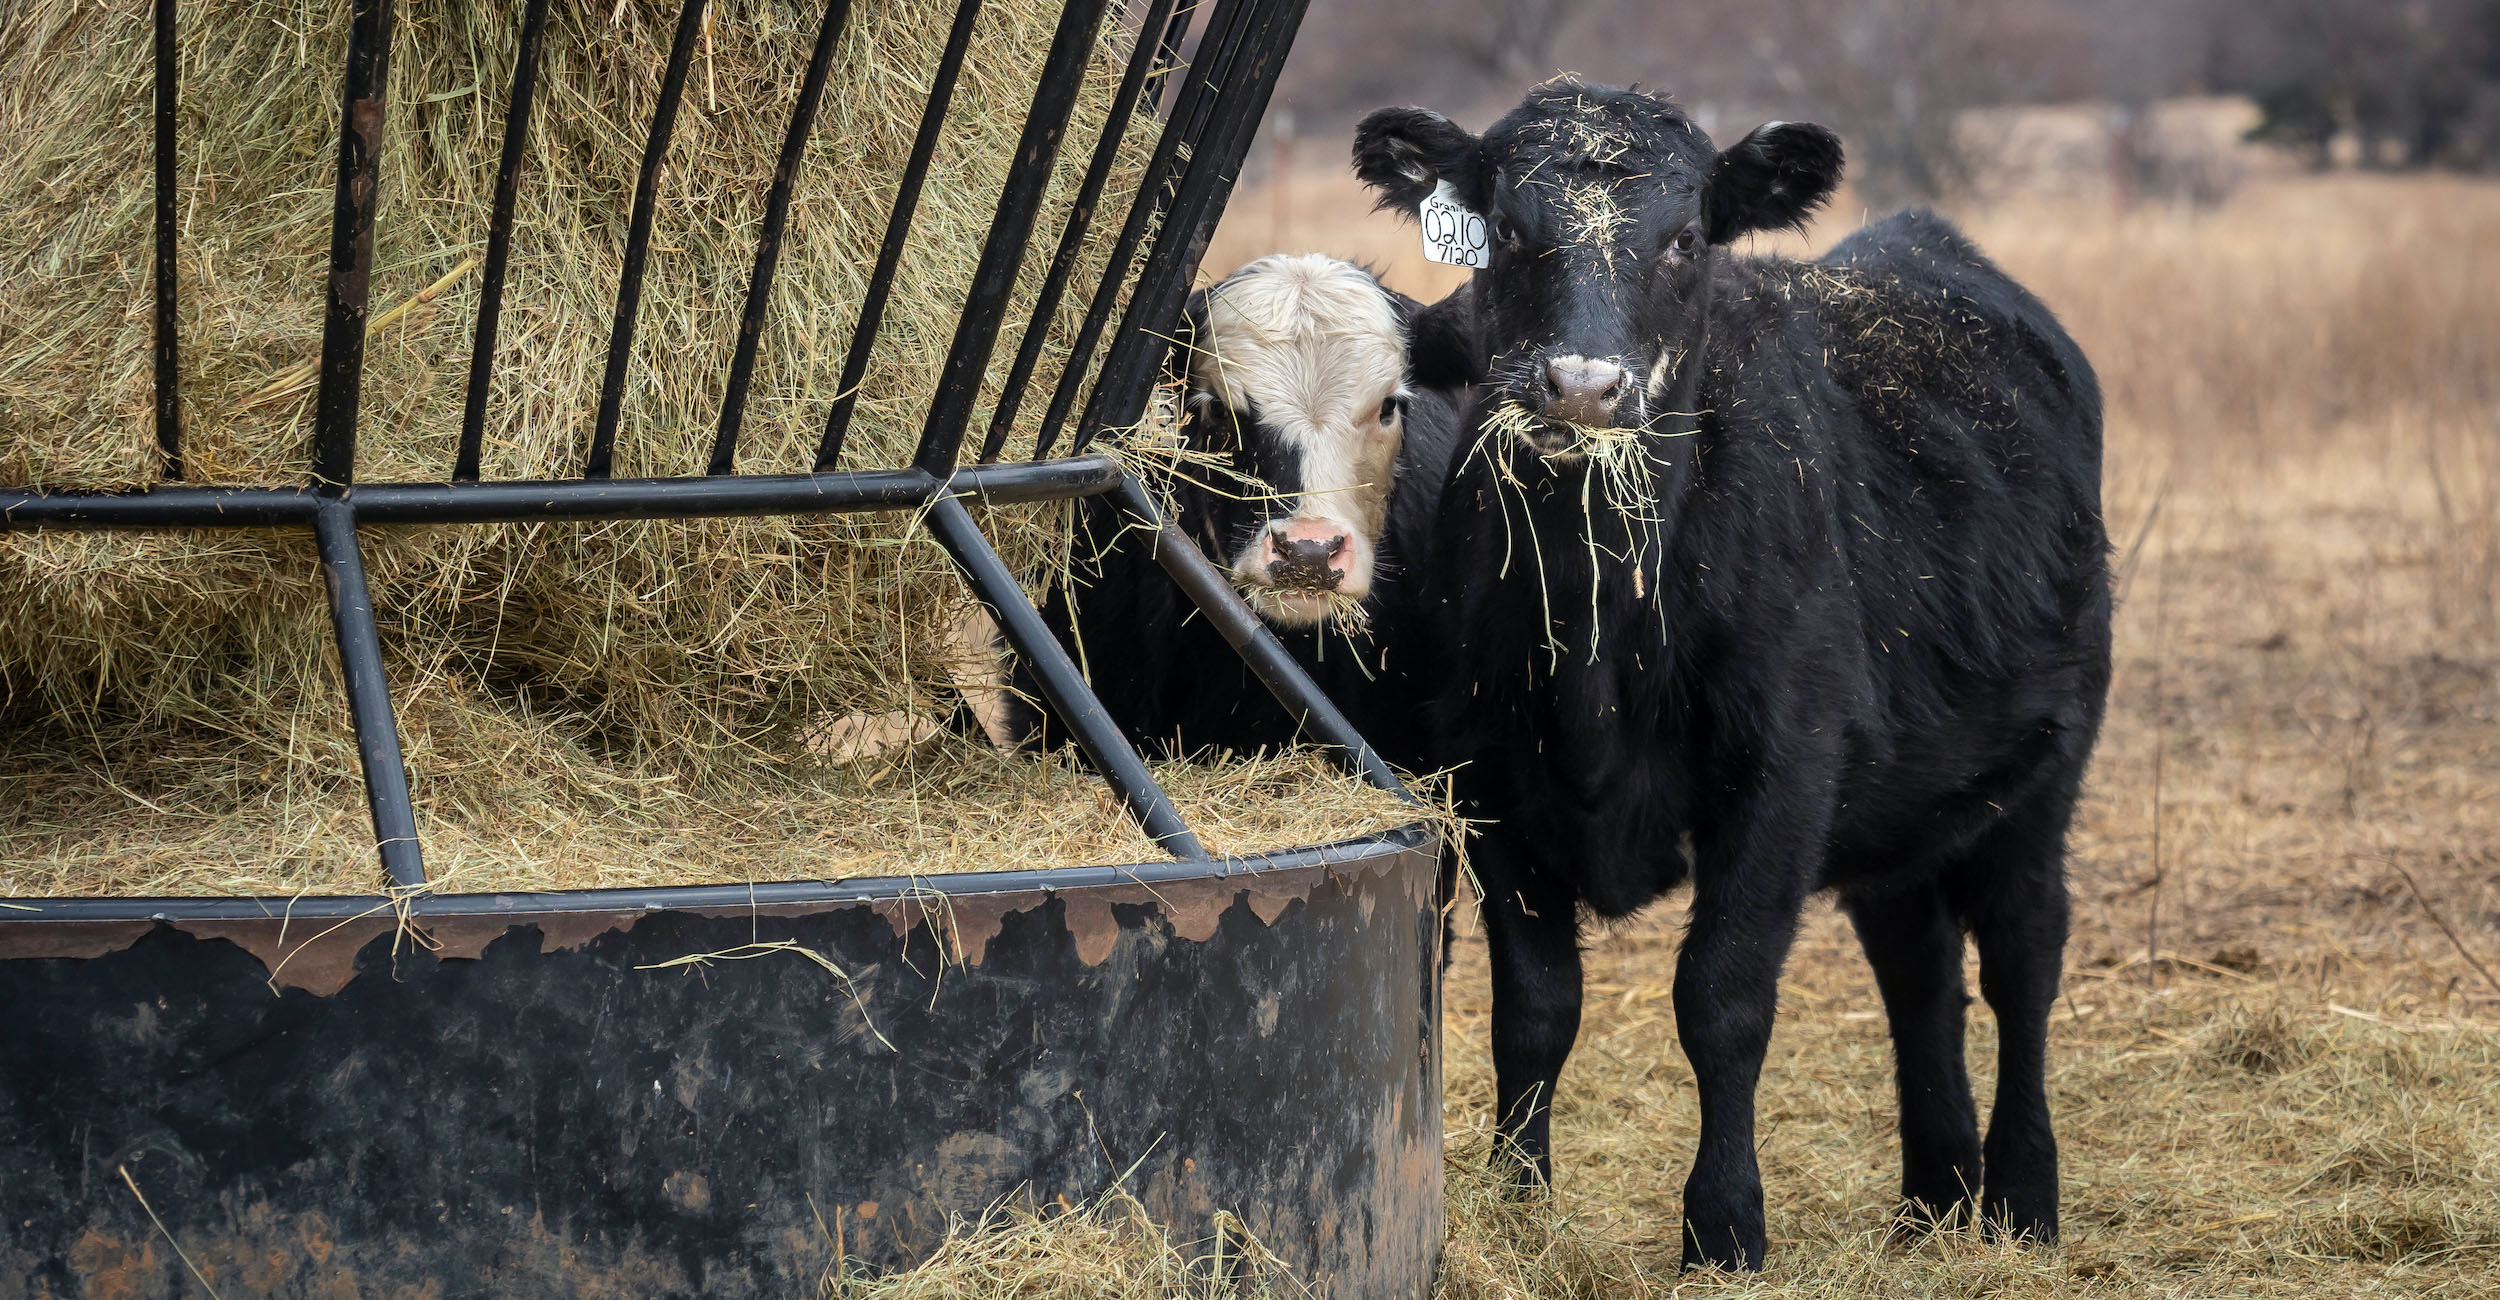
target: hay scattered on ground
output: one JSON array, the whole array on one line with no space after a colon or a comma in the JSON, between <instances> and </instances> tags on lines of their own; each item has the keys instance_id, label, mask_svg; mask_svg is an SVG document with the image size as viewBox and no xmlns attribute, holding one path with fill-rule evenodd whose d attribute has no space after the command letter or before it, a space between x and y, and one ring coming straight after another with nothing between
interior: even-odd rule
<instances>
[{"instance_id":1,"label":"hay scattered on ground","mask_svg":"<svg viewBox=\"0 0 2500 1300\"><path fill-rule=\"evenodd\" d=\"M901 761L798 765L708 786L603 762L556 721L502 716L475 698L426 697L422 733L472 757L420 752L415 794L431 879L446 892L892 876L1163 861L1166 856L1136 828L1106 784L1066 760L1012 756L950 734L902 751ZM287 778L321 765L292 765L277 751L239 751L222 737L158 737L141 760L136 736L106 738L118 760L101 764L81 736L24 734L0 758L0 897L116 895L282 895L366 892L380 885L361 786L350 775L323 781ZM1316 751L1153 764L1186 821L1215 852L1252 853L1332 841L1415 822L1416 807L1361 783ZM317 748L353 743L327 736L302 738Z\"/></svg>"},{"instance_id":2,"label":"hay scattered on ground","mask_svg":"<svg viewBox=\"0 0 2500 1300\"><path fill-rule=\"evenodd\" d=\"M1043 1215L1024 1210L997 1210L976 1220L953 1224L940 1250L921 1267L880 1277L835 1276L821 1289L825 1300L949 1300L969 1296L1048 1300L1300 1300L1325 1294L1302 1280L1228 1216L1218 1215L1211 1241L1175 1244L1135 1200L1115 1192L1086 1207Z\"/></svg>"}]
</instances>

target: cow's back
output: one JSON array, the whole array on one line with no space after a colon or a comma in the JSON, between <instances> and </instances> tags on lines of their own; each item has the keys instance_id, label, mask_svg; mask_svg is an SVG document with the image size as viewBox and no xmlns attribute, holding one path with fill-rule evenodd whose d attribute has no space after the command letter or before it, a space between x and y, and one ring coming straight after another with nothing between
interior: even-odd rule
<instances>
[{"instance_id":1,"label":"cow's back","mask_svg":"<svg viewBox=\"0 0 2500 1300\"><path fill-rule=\"evenodd\" d=\"M2050 311L1940 217L1913 211L1867 226L1815 261L1782 268L1819 339L1827 388L1822 453L1832 457L1830 539L1845 561L1849 596L1862 631L1862 690L1837 846L1889 861L1943 852L2048 775L2080 762L2097 730L2109 667L2107 540L2100 512L2101 398L2090 364Z\"/></svg>"}]
</instances>

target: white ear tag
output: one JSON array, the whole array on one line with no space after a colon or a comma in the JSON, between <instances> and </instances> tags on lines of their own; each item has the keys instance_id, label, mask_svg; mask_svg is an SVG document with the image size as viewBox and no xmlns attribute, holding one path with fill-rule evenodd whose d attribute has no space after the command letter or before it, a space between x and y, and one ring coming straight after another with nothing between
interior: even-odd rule
<instances>
[{"instance_id":1,"label":"white ear tag","mask_svg":"<svg viewBox=\"0 0 2500 1300\"><path fill-rule=\"evenodd\" d=\"M1477 268L1489 267L1490 261L1486 219L1464 205L1450 182L1441 179L1434 192L1419 203L1418 216L1425 256L1432 262Z\"/></svg>"}]
</instances>

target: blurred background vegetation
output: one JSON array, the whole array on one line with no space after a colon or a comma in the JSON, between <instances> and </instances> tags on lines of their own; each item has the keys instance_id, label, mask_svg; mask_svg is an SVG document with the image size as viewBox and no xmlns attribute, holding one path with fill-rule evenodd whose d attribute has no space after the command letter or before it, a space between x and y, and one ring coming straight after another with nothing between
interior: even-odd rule
<instances>
[{"instance_id":1,"label":"blurred background vegetation","mask_svg":"<svg viewBox=\"0 0 2500 1300\"><path fill-rule=\"evenodd\" d=\"M1429 103L1481 121L1515 100L1519 87L1565 67L1614 85L1636 83L1674 93L1717 136L1767 118L1814 118L1848 137L1860 192L1878 202L1949 198L1979 182L1969 109L2047 103L2100 105L2112 164L2144 191L2214 197L2216 177L2159 149L2135 148L2154 105L2188 96L2243 96L2256 112L2244 131L2293 150L2314 167L2500 169L2500 0L1715 0L1664 5L1653 0L1406 0L1400 3L1315 3L1277 99L1303 131L1332 131L1379 103Z\"/></svg>"}]
</instances>

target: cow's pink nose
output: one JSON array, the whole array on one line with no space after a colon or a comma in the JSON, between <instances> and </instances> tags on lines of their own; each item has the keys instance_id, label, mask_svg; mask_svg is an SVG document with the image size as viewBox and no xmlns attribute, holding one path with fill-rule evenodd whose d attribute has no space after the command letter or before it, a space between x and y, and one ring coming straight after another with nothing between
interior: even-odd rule
<instances>
[{"instance_id":1,"label":"cow's pink nose","mask_svg":"<svg viewBox=\"0 0 2500 1300\"><path fill-rule=\"evenodd\" d=\"M1348 537L1333 526L1316 521L1297 520L1271 530L1266 534L1263 558L1270 583L1276 587L1324 591L1335 590L1346 576L1340 562L1348 547Z\"/></svg>"},{"instance_id":2,"label":"cow's pink nose","mask_svg":"<svg viewBox=\"0 0 2500 1300\"><path fill-rule=\"evenodd\" d=\"M1549 418L1587 426L1610 425L1616 405L1623 394L1625 374L1622 365L1570 355L1548 361L1547 372L1553 395L1542 411Z\"/></svg>"}]
</instances>

